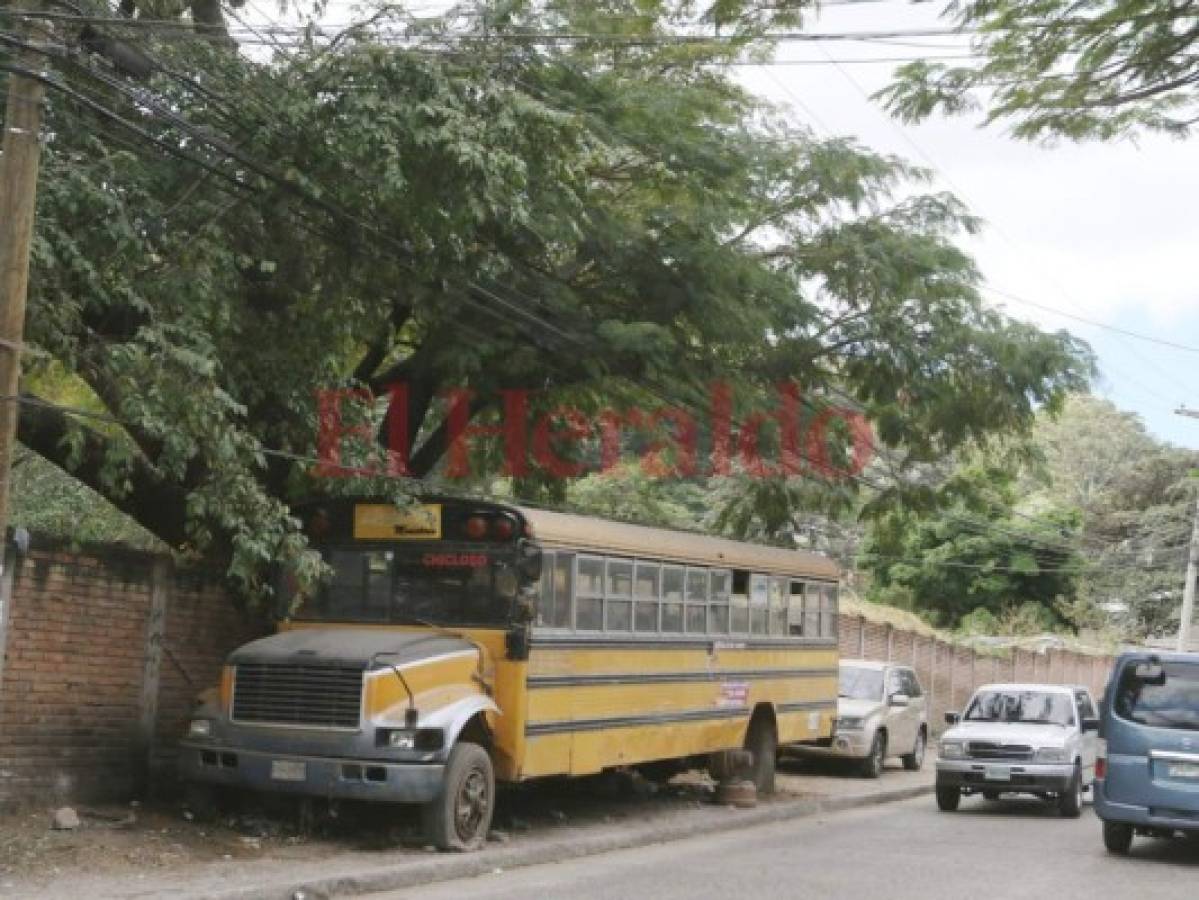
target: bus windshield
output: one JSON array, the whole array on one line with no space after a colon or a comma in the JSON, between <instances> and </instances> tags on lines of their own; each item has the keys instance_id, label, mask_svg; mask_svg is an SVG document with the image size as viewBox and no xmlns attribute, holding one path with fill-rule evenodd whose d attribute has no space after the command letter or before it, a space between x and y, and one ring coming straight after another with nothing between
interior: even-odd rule
<instances>
[{"instance_id":1,"label":"bus windshield","mask_svg":"<svg viewBox=\"0 0 1199 900\"><path fill-rule=\"evenodd\" d=\"M296 619L368 623L499 626L508 621L517 585L513 554L500 548L440 543L434 546L393 548L329 548L322 551L322 557L333 572L317 593L294 614Z\"/></svg>"},{"instance_id":2,"label":"bus windshield","mask_svg":"<svg viewBox=\"0 0 1199 900\"><path fill-rule=\"evenodd\" d=\"M1199 664L1180 662L1167 662L1162 665L1162 677L1150 682L1136 677L1136 663L1127 664L1122 673L1115 699L1115 713L1122 718L1136 723L1155 727L1194 730L1199 730Z\"/></svg>"}]
</instances>

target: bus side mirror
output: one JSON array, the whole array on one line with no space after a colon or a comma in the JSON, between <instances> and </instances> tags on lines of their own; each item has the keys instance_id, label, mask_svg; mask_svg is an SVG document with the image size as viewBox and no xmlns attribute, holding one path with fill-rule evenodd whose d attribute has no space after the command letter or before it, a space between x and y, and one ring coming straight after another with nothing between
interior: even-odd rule
<instances>
[{"instance_id":1,"label":"bus side mirror","mask_svg":"<svg viewBox=\"0 0 1199 900\"><path fill-rule=\"evenodd\" d=\"M518 545L516 566L521 579L526 582L538 582L542 576L544 556L542 550L538 545L523 539Z\"/></svg>"}]
</instances>

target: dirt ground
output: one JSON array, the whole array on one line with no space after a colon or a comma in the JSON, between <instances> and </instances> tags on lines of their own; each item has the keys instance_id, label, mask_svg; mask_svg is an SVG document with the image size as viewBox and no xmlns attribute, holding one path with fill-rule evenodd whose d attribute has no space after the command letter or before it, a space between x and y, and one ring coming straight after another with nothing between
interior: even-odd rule
<instances>
[{"instance_id":1,"label":"dirt ground","mask_svg":"<svg viewBox=\"0 0 1199 900\"><path fill-rule=\"evenodd\" d=\"M74 830L52 829L53 808L34 808L0 817L0 894L10 895L17 885L48 882L75 874L152 876L155 871L182 872L192 865L235 860L314 861L348 852L426 853L416 808L381 804L306 804L290 798L258 798L231 803L216 819L201 821L179 800L100 806L75 806L82 824ZM632 775L618 774L579 779L550 779L501 789L493 827L493 840L501 842L554 832L555 828L635 820L641 821L713 803L713 784L705 774L687 773L662 786ZM868 786L834 767L781 761L778 800L857 791Z\"/></svg>"}]
</instances>

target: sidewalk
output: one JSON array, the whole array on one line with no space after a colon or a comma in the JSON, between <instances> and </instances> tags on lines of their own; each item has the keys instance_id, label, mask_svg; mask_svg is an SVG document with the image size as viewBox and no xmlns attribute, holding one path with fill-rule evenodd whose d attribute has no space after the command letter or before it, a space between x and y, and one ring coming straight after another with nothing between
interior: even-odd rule
<instances>
[{"instance_id":1,"label":"sidewalk","mask_svg":"<svg viewBox=\"0 0 1199 900\"><path fill-rule=\"evenodd\" d=\"M921 773L908 773L893 764L878 781L861 779L824 768L810 770L785 762L780 765L779 794L753 809L739 810L710 803L707 785L689 781L653 795L586 782L562 782L523 789L501 796L494 840L482 851L470 854L441 854L403 840L377 850L347 849L344 842L313 839L298 845L267 847L260 857L176 864L151 870L100 873L60 867L54 877L7 879L0 885L0 896L28 898L146 898L167 896L194 900L311 900L394 889L566 859L820 813L904 799L933 791L932 760Z\"/></svg>"}]
</instances>

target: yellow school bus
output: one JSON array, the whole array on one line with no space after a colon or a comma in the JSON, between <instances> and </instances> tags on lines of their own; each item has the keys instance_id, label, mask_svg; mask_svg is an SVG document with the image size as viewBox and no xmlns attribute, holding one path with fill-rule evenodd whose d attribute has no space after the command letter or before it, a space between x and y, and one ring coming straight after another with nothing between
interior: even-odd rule
<instances>
[{"instance_id":1,"label":"yellow school bus","mask_svg":"<svg viewBox=\"0 0 1199 900\"><path fill-rule=\"evenodd\" d=\"M772 791L777 745L831 738L837 693L837 566L819 555L498 503L440 497L402 508L381 501L337 500L303 509L308 536L333 573L317 594L280 621L278 633L242 646L229 656L220 685L203 694L181 749L181 774L192 785L221 785L322 797L420 803L429 840L443 849L471 849L485 841L494 806L495 783L635 766L654 776L696 763L726 774L740 764L762 793Z\"/></svg>"}]
</instances>

